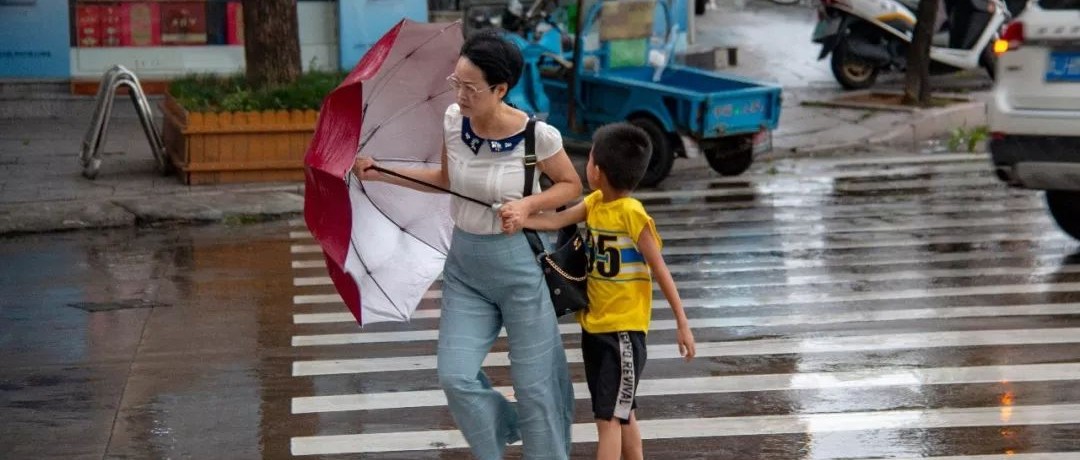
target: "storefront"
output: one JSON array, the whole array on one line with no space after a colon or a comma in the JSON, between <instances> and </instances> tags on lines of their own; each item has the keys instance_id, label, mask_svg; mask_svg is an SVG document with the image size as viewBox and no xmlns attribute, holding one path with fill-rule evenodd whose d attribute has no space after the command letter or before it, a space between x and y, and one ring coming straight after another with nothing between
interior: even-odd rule
<instances>
[{"instance_id":1,"label":"storefront","mask_svg":"<svg viewBox=\"0 0 1080 460\"><path fill-rule=\"evenodd\" d=\"M0 0L0 78L67 78L73 81L96 80L112 65L125 65L146 81L162 80L188 73L231 73L241 71L244 61L242 7L240 1L218 0ZM331 0L299 0L297 4L302 61L305 68L336 69L339 63L338 40L338 2Z\"/></svg>"}]
</instances>

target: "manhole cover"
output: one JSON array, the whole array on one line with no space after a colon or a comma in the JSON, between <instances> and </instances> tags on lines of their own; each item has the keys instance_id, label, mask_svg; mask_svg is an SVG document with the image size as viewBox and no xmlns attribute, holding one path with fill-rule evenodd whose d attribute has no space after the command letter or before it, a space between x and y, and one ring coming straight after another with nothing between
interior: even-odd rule
<instances>
[{"instance_id":1,"label":"manhole cover","mask_svg":"<svg viewBox=\"0 0 1080 460\"><path fill-rule=\"evenodd\" d=\"M90 312L96 312L143 308L147 308L170 307L171 305L159 302L140 300L121 300L123 301L103 302L90 302L70 303L68 306L84 310Z\"/></svg>"}]
</instances>

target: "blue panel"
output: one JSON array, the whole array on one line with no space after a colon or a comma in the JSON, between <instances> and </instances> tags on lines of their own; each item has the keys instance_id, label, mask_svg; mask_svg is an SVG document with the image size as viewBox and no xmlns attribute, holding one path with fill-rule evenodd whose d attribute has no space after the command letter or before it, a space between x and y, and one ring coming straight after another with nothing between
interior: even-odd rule
<instances>
[{"instance_id":1,"label":"blue panel","mask_svg":"<svg viewBox=\"0 0 1080 460\"><path fill-rule=\"evenodd\" d=\"M340 0L338 4L339 8L339 64L342 69L352 69L363 56L387 31L404 18L417 22L428 22L427 0Z\"/></svg>"},{"instance_id":2,"label":"blue panel","mask_svg":"<svg viewBox=\"0 0 1080 460\"><path fill-rule=\"evenodd\" d=\"M38 78L43 77L70 77L70 25L68 0L0 0L0 77Z\"/></svg>"}]
</instances>

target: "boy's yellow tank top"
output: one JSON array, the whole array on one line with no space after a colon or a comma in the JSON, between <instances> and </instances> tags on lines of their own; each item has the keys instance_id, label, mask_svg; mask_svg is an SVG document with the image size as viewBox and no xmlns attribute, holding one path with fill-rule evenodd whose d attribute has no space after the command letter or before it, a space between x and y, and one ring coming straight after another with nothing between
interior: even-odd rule
<instances>
[{"instance_id":1,"label":"boy's yellow tank top","mask_svg":"<svg viewBox=\"0 0 1080 460\"><path fill-rule=\"evenodd\" d=\"M643 229L649 228L658 244L662 244L652 219L638 200L628 197L605 203L601 191L595 191L584 199L587 213L586 222L590 255L589 277L587 287L589 306L587 310L578 313L578 320L584 330L594 334L621 331L638 331L647 332L651 316L652 304L652 282L650 270L637 246L637 241Z\"/></svg>"}]
</instances>

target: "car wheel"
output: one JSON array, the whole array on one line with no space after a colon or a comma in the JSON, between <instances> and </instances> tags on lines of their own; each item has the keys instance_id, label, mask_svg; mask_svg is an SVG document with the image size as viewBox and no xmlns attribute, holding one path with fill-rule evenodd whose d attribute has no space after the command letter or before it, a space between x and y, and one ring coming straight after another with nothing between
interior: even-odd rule
<instances>
[{"instance_id":1,"label":"car wheel","mask_svg":"<svg viewBox=\"0 0 1080 460\"><path fill-rule=\"evenodd\" d=\"M846 89L851 90L867 89L875 83L879 73L879 68L874 65L853 55L849 52L846 40L842 40L832 52L831 65L832 72L837 81Z\"/></svg>"},{"instance_id":2,"label":"car wheel","mask_svg":"<svg viewBox=\"0 0 1080 460\"><path fill-rule=\"evenodd\" d=\"M1068 191L1046 191L1046 198L1047 204L1051 214L1061 229L1075 239L1080 240L1080 192Z\"/></svg>"},{"instance_id":3,"label":"car wheel","mask_svg":"<svg viewBox=\"0 0 1080 460\"><path fill-rule=\"evenodd\" d=\"M737 136L721 139L703 148L703 153L708 163L713 170L724 176L737 176L749 169L753 161L753 135L747 136Z\"/></svg>"},{"instance_id":4,"label":"car wheel","mask_svg":"<svg viewBox=\"0 0 1080 460\"><path fill-rule=\"evenodd\" d=\"M674 152L666 132L657 122L650 118L641 117L632 119L630 123L642 129L648 134L652 147L652 151L647 170L640 182L640 186L649 187L657 184L667 177L673 167L674 159Z\"/></svg>"},{"instance_id":5,"label":"car wheel","mask_svg":"<svg viewBox=\"0 0 1080 460\"><path fill-rule=\"evenodd\" d=\"M706 8L707 0L695 0L695 15L704 15L706 12Z\"/></svg>"}]
</instances>

